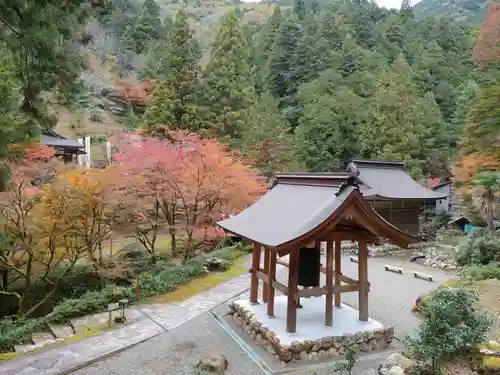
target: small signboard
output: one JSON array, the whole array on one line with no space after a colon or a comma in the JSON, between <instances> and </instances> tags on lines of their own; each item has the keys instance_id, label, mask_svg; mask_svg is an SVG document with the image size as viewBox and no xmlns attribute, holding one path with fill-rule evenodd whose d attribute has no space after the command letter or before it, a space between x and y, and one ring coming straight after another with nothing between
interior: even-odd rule
<instances>
[{"instance_id":1,"label":"small signboard","mask_svg":"<svg viewBox=\"0 0 500 375\"><path fill-rule=\"evenodd\" d=\"M119 303L111 303L113 304L108 304L108 311L113 311L119 309Z\"/></svg>"}]
</instances>

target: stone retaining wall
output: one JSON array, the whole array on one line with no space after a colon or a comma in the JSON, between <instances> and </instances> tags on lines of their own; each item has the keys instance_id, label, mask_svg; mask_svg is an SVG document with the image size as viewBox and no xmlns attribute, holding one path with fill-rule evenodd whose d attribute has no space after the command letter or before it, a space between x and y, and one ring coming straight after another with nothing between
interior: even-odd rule
<instances>
[{"instance_id":1,"label":"stone retaining wall","mask_svg":"<svg viewBox=\"0 0 500 375\"><path fill-rule=\"evenodd\" d=\"M385 328L372 331L358 332L354 334L346 334L342 336L329 336L313 341L293 341L290 345L282 344L276 334L257 320L253 313L242 307L236 303L230 301L229 306L230 314L235 324L242 328L256 344L267 350L278 361L288 362L292 360L316 360L323 357L335 357L345 354L345 347L356 343L358 350L365 353L388 348L394 338L394 327Z\"/></svg>"},{"instance_id":2,"label":"stone retaining wall","mask_svg":"<svg viewBox=\"0 0 500 375\"><path fill-rule=\"evenodd\" d=\"M379 257L398 256L411 256L421 254L422 252L428 244L422 243L418 243L414 245L410 245L409 249L404 249L392 244L386 244L378 246L368 246L369 256L375 258ZM358 248L356 243L343 243L341 246L341 250L344 255L351 255L356 254Z\"/></svg>"}]
</instances>

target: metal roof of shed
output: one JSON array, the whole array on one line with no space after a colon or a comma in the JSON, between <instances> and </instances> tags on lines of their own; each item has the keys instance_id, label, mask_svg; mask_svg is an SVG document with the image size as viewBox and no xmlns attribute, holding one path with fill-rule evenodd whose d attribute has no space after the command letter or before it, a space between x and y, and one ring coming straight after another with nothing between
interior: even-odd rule
<instances>
[{"instance_id":1,"label":"metal roof of shed","mask_svg":"<svg viewBox=\"0 0 500 375\"><path fill-rule=\"evenodd\" d=\"M360 184L365 185L367 188L364 194L365 198L378 196L378 197L390 199L409 199L432 200L442 199L448 197L448 194L436 192L421 185L410 176L405 169L405 164L401 162L358 160L352 160L347 167L348 172L356 174Z\"/></svg>"},{"instance_id":2,"label":"metal roof of shed","mask_svg":"<svg viewBox=\"0 0 500 375\"><path fill-rule=\"evenodd\" d=\"M64 138L57 138L52 136L44 135L42 133L41 139L41 143L48 146L67 148L83 148L84 146L80 143L78 141L66 139Z\"/></svg>"}]
</instances>

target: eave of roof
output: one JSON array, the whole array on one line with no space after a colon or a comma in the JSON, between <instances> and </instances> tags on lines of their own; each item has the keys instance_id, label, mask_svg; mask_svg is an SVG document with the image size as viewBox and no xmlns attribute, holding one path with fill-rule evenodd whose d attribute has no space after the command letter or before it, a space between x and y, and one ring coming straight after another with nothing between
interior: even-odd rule
<instances>
[{"instance_id":1,"label":"eave of roof","mask_svg":"<svg viewBox=\"0 0 500 375\"><path fill-rule=\"evenodd\" d=\"M76 141L63 138L58 138L51 136L46 135L42 135L41 138L41 143L45 145L55 147L70 148L74 148L79 149L84 147L85 146Z\"/></svg>"},{"instance_id":2,"label":"eave of roof","mask_svg":"<svg viewBox=\"0 0 500 375\"><path fill-rule=\"evenodd\" d=\"M397 161L379 160L373 160L357 159L353 159L349 162L353 162L357 164L369 165L378 166L394 166L401 167L405 168L405 163L401 161Z\"/></svg>"},{"instance_id":3,"label":"eave of roof","mask_svg":"<svg viewBox=\"0 0 500 375\"><path fill-rule=\"evenodd\" d=\"M450 179L449 181L447 181L441 182L435 185L430 189L435 190L441 187L449 185L453 183Z\"/></svg>"},{"instance_id":4,"label":"eave of roof","mask_svg":"<svg viewBox=\"0 0 500 375\"><path fill-rule=\"evenodd\" d=\"M300 243L312 240L333 230L349 209L350 214L354 213L354 220L359 219L370 232L377 236L388 237L390 241L404 247L417 241L415 238L399 230L382 218L365 200L356 186L352 186L352 178L348 184L344 184L341 188L329 186L311 186L284 184L278 183L260 199L241 213L216 223L225 230L267 247L276 248L280 253Z\"/></svg>"},{"instance_id":5,"label":"eave of roof","mask_svg":"<svg viewBox=\"0 0 500 375\"><path fill-rule=\"evenodd\" d=\"M438 193L426 188L421 185L410 176L405 169L403 162L374 161L354 160L347 165L347 171L351 173L357 173L357 177L360 182L365 185L371 190L370 197L379 197L388 199L423 200L436 200L446 198L449 194Z\"/></svg>"}]
</instances>

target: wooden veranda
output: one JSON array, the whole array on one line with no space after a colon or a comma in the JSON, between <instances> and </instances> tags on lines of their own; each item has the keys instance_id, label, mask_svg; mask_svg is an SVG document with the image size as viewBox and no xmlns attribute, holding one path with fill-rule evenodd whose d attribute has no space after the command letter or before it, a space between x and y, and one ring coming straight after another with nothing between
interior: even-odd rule
<instances>
[{"instance_id":1,"label":"wooden veranda","mask_svg":"<svg viewBox=\"0 0 500 375\"><path fill-rule=\"evenodd\" d=\"M290 333L296 332L297 320L297 310L300 306L300 297L325 296L325 326L333 327L334 306L340 308L342 293L359 292L359 320L365 323L369 319L368 296L370 285L368 278L368 244L377 242L381 239L405 248L417 239L401 231L386 221L365 201L354 180L349 177L339 186L339 175L333 176L328 185L328 175L318 175L318 186L310 182L306 184L280 183L279 176L276 183L267 194L249 208L238 215L219 222L220 227L253 241L253 252L251 274L250 303L259 303L259 280L262 280L262 302L267 303L267 315L273 318L275 294L276 289L287 297L286 331ZM341 241L356 241L358 245L358 281L342 274L341 265ZM312 270L326 274L326 286L319 285L319 276L311 275L315 281L303 283L304 289L299 289L299 276ZM277 263L288 267L288 285L281 284L276 278ZM322 242L326 242L326 267L320 264L320 247ZM304 263L309 254L316 254L311 267L301 267L300 256ZM289 263L279 258L289 255ZM260 267L262 253L264 257L263 269Z\"/></svg>"}]
</instances>

